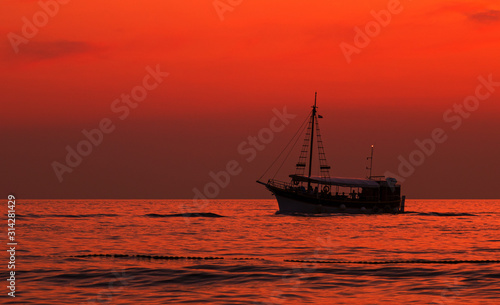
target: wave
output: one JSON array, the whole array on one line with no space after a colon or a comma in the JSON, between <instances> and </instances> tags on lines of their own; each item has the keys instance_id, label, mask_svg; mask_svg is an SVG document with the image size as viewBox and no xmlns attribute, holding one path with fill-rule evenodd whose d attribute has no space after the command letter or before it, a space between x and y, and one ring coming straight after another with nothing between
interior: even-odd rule
<instances>
[{"instance_id":1,"label":"wave","mask_svg":"<svg viewBox=\"0 0 500 305\"><path fill-rule=\"evenodd\" d=\"M359 303L359 293L369 291L374 297L397 298L393 303L404 304L407 299L418 300L418 303L435 304L454 303L462 299L466 303L490 303L498 296L498 269L490 268L445 268L431 265L419 266L406 265L392 266L365 265L361 266L343 265L305 265L229 262L224 263L205 261L201 264L181 263L168 264L152 262L135 266L108 264L97 267L86 263L78 267L69 269L56 269L42 268L23 272L23 279L44 288L27 290L23 295L22 304L84 304L95 303L184 304L313 304L337 303L342 304Z\"/></svg>"},{"instance_id":2,"label":"wave","mask_svg":"<svg viewBox=\"0 0 500 305\"><path fill-rule=\"evenodd\" d=\"M373 277L373 285L381 278L397 281L404 279L436 278L444 276L467 277L473 275L480 276L483 280L495 283L499 277L496 269L480 268L456 270L438 266L426 265L412 266L406 265L390 266L364 265L360 266L348 265L296 265L276 264L272 265L259 263L245 264L235 262L224 264L219 264L205 261L201 264L193 265L178 264L165 267L155 263L145 264L141 267L118 268L110 270L91 268L86 268L67 270L51 270L43 269L27 271L25 278L58 284L65 283L69 280L73 281L76 287L96 287L107 285L110 279L115 280L126 279L131 284L137 287L145 287L154 286L163 287L166 283L176 284L229 284L253 282L281 281L297 277L302 281L306 282L326 284L331 281L343 277L352 284L359 285L359 278L366 276Z\"/></svg>"},{"instance_id":3,"label":"wave","mask_svg":"<svg viewBox=\"0 0 500 305\"><path fill-rule=\"evenodd\" d=\"M431 212L405 212L405 214L413 214L419 216L449 216L453 217L460 216L477 216L477 215L469 213L449 213Z\"/></svg>"},{"instance_id":4,"label":"wave","mask_svg":"<svg viewBox=\"0 0 500 305\"><path fill-rule=\"evenodd\" d=\"M391 215L390 213L380 214L369 214L361 213L357 214L343 213L319 213L315 214L311 213L286 212L275 211L275 215L293 216L304 217L333 217L344 216L342 217L351 216L382 215ZM450 213L436 212L424 212L406 211L408 212L394 214L397 215L405 215L428 216L442 216L447 217L447 216L451 217L464 216L477 216L479 215L468 213L456 213L448 212Z\"/></svg>"},{"instance_id":5,"label":"wave","mask_svg":"<svg viewBox=\"0 0 500 305\"><path fill-rule=\"evenodd\" d=\"M44 214L46 215L31 214L21 215L17 214L15 218L48 218L52 217L59 218L84 218L105 217L116 217L121 215L115 214L108 214L102 213L104 214L74 214L76 215L70 214Z\"/></svg>"},{"instance_id":6,"label":"wave","mask_svg":"<svg viewBox=\"0 0 500 305\"><path fill-rule=\"evenodd\" d=\"M357 217L366 216L395 215L391 213L311 213L289 212L285 212L277 211L276 210L275 215L291 216L302 217L340 217L338 216L347 217ZM395 213L398 214L400 213Z\"/></svg>"},{"instance_id":7,"label":"wave","mask_svg":"<svg viewBox=\"0 0 500 305\"><path fill-rule=\"evenodd\" d=\"M188 213L168 214L161 214L149 213L151 214L147 214L144 216L151 217L226 217L224 216L213 213Z\"/></svg>"}]
</instances>

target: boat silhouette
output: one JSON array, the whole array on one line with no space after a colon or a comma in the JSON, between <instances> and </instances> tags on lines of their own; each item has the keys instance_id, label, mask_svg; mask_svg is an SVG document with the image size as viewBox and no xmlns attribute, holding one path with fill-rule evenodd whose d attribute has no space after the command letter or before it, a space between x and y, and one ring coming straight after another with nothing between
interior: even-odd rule
<instances>
[{"instance_id":1,"label":"boat silhouette","mask_svg":"<svg viewBox=\"0 0 500 305\"><path fill-rule=\"evenodd\" d=\"M316 104L317 96L316 92L314 104L310 115L306 133L294 174L289 175L290 181L281 181L274 178L264 182L259 179L257 183L264 185L276 197L280 213L343 213L362 214L385 213L404 213L404 206L405 196L401 196L401 186L395 178L380 176L372 176L373 152L373 144L371 148L370 163L368 178L360 178L330 177L330 167L327 162L319 127L318 120L317 108ZM318 151L320 175L312 175L312 167L314 142L316 142Z\"/></svg>"}]
</instances>

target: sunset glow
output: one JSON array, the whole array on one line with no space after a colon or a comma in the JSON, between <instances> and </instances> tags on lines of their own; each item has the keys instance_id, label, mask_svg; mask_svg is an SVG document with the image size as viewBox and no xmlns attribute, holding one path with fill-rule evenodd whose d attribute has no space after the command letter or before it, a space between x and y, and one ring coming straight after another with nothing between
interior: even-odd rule
<instances>
[{"instance_id":1,"label":"sunset glow","mask_svg":"<svg viewBox=\"0 0 500 305\"><path fill-rule=\"evenodd\" d=\"M2 298L13 304L385 304L494 304L499 292L500 206L499 194L500 148L500 2L496 0L378 0L365 1L205 0L107 0L5 0L0 14L1 164L3 258L0 278L3 282Z\"/></svg>"}]
</instances>

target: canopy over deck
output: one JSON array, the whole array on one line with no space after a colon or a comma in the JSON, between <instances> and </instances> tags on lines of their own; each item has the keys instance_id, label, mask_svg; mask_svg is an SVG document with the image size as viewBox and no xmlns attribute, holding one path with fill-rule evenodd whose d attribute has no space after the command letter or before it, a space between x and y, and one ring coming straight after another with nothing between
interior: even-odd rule
<instances>
[{"instance_id":1,"label":"canopy over deck","mask_svg":"<svg viewBox=\"0 0 500 305\"><path fill-rule=\"evenodd\" d=\"M333 177L327 178L316 176L307 177L299 175L289 175L295 181L309 182L313 183L317 183L325 185L333 185L347 187L375 188L380 188L380 183L376 181L368 179L355 178Z\"/></svg>"}]
</instances>

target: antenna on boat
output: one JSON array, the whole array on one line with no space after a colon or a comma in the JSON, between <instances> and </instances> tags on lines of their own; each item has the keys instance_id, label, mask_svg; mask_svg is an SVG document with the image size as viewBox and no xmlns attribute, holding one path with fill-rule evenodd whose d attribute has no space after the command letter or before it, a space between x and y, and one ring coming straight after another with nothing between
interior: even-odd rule
<instances>
[{"instance_id":1,"label":"antenna on boat","mask_svg":"<svg viewBox=\"0 0 500 305\"><path fill-rule=\"evenodd\" d=\"M367 157L367 160L370 160L370 166L368 167L365 168L368 169L369 169L369 175L368 179L371 179L372 177L373 160L373 157L374 145L371 145L371 153L370 157Z\"/></svg>"}]
</instances>

